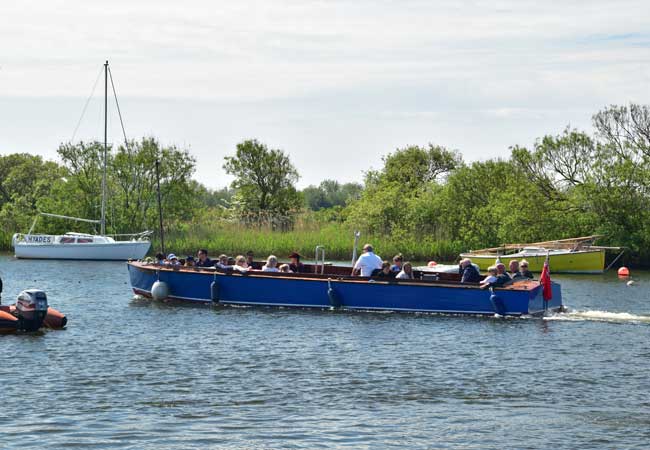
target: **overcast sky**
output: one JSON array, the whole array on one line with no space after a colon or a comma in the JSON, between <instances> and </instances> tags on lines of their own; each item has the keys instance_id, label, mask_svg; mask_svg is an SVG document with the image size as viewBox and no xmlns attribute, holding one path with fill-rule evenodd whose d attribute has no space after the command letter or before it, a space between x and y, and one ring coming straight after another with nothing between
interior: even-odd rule
<instances>
[{"instance_id":1,"label":"overcast sky","mask_svg":"<svg viewBox=\"0 0 650 450\"><path fill-rule=\"evenodd\" d=\"M607 104L650 103L650 1L458 1L380 0L170 1L115 0L109 1L49 0L0 3L0 154L29 151L54 160L59 143L70 140L105 58L110 60L128 137L156 136L163 144L187 147L198 160L196 178L210 187L223 187L232 180L222 171L223 157L234 152L236 143L251 137L288 152L301 175L300 187L328 178L361 182L364 170L381 167L381 156L399 147L430 142L460 150L467 161L508 155L511 144L531 145L538 136L559 133L567 124L590 131L591 115ZM102 138L101 91L99 84L75 138L87 140ZM117 115L111 115L110 140L120 141Z\"/></svg>"}]
</instances>

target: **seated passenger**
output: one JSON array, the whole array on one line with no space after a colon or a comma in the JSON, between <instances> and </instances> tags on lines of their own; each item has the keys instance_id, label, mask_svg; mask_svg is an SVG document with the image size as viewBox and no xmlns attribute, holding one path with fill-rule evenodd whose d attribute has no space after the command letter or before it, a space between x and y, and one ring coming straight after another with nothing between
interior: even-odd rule
<instances>
[{"instance_id":1,"label":"seated passenger","mask_svg":"<svg viewBox=\"0 0 650 450\"><path fill-rule=\"evenodd\" d=\"M214 267L224 270L230 269L233 264L229 264L228 259L229 259L227 255L223 254L221 254L218 258L218 260Z\"/></svg>"},{"instance_id":2,"label":"seated passenger","mask_svg":"<svg viewBox=\"0 0 650 450\"><path fill-rule=\"evenodd\" d=\"M249 250L246 254L246 262L251 269L255 269L259 270L262 268L262 264L254 261L254 254L252 250Z\"/></svg>"},{"instance_id":3,"label":"seated passenger","mask_svg":"<svg viewBox=\"0 0 650 450\"><path fill-rule=\"evenodd\" d=\"M247 263L246 259L247 258L242 255L238 255L235 259L235 263L232 267L234 270L242 272L247 272L251 270L251 268Z\"/></svg>"},{"instance_id":4,"label":"seated passenger","mask_svg":"<svg viewBox=\"0 0 650 450\"><path fill-rule=\"evenodd\" d=\"M504 286L512 282L510 275L506 272L506 268L504 264L500 262L496 264L497 275L497 281L494 286Z\"/></svg>"},{"instance_id":5,"label":"seated passenger","mask_svg":"<svg viewBox=\"0 0 650 450\"><path fill-rule=\"evenodd\" d=\"M366 243L363 248L363 252L354 265L351 275L355 276L359 275L363 277L370 277L375 269L381 269L383 262L381 258L374 253L372 245Z\"/></svg>"},{"instance_id":6,"label":"seated passenger","mask_svg":"<svg viewBox=\"0 0 650 450\"><path fill-rule=\"evenodd\" d=\"M461 274L461 283L477 283L481 281L481 276L479 272L468 257L460 261L460 266L462 271Z\"/></svg>"},{"instance_id":7,"label":"seated passenger","mask_svg":"<svg viewBox=\"0 0 650 450\"><path fill-rule=\"evenodd\" d=\"M387 261L383 261L381 270L374 276L376 276L384 278L391 278L395 277L396 273L395 272L391 270L391 264Z\"/></svg>"},{"instance_id":8,"label":"seated passenger","mask_svg":"<svg viewBox=\"0 0 650 450\"><path fill-rule=\"evenodd\" d=\"M290 268L289 264L283 264L279 266L279 271L283 273L293 273Z\"/></svg>"},{"instance_id":9,"label":"seated passenger","mask_svg":"<svg viewBox=\"0 0 650 450\"><path fill-rule=\"evenodd\" d=\"M171 253L167 256L166 261L166 265L176 266L180 266L180 263L176 255L172 253Z\"/></svg>"},{"instance_id":10,"label":"seated passenger","mask_svg":"<svg viewBox=\"0 0 650 450\"><path fill-rule=\"evenodd\" d=\"M303 263L300 262L301 255L300 254L296 252L292 252L289 256L290 259L289 268L293 273L302 273L306 272L305 268Z\"/></svg>"},{"instance_id":11,"label":"seated passenger","mask_svg":"<svg viewBox=\"0 0 650 450\"><path fill-rule=\"evenodd\" d=\"M396 275L396 279L413 279L412 264L409 262L405 262L402 267L402 270Z\"/></svg>"},{"instance_id":12,"label":"seated passenger","mask_svg":"<svg viewBox=\"0 0 650 450\"><path fill-rule=\"evenodd\" d=\"M513 282L514 281L518 280L522 280L525 278L519 269L519 262L516 260L511 260L509 264L509 274Z\"/></svg>"},{"instance_id":13,"label":"seated passenger","mask_svg":"<svg viewBox=\"0 0 650 450\"><path fill-rule=\"evenodd\" d=\"M165 257L163 253L159 252L155 254L155 264L162 265L165 263Z\"/></svg>"},{"instance_id":14,"label":"seated passenger","mask_svg":"<svg viewBox=\"0 0 650 450\"><path fill-rule=\"evenodd\" d=\"M393 257L393 264L390 268L390 270L397 273L401 271L402 269L403 261L403 257L401 253L399 253Z\"/></svg>"},{"instance_id":15,"label":"seated passenger","mask_svg":"<svg viewBox=\"0 0 650 450\"><path fill-rule=\"evenodd\" d=\"M186 267L194 267L195 265L195 261L192 255L186 257L184 265Z\"/></svg>"},{"instance_id":16,"label":"seated passenger","mask_svg":"<svg viewBox=\"0 0 650 450\"><path fill-rule=\"evenodd\" d=\"M227 265L230 266L234 266L236 263L236 259L233 257L228 257L227 260Z\"/></svg>"},{"instance_id":17,"label":"seated passenger","mask_svg":"<svg viewBox=\"0 0 650 450\"><path fill-rule=\"evenodd\" d=\"M524 278L533 279L534 277L532 273L528 270L529 266L529 263L525 260L521 260L520 265L520 271L522 275Z\"/></svg>"},{"instance_id":18,"label":"seated passenger","mask_svg":"<svg viewBox=\"0 0 650 450\"><path fill-rule=\"evenodd\" d=\"M197 254L197 258L198 258L195 265L198 267L212 267L214 266L214 262L208 257L208 253L206 249L200 249Z\"/></svg>"},{"instance_id":19,"label":"seated passenger","mask_svg":"<svg viewBox=\"0 0 650 450\"><path fill-rule=\"evenodd\" d=\"M488 274L484 279L480 281L480 288L483 289L487 288L496 284L497 282L497 269L495 266L491 266L487 269Z\"/></svg>"},{"instance_id":20,"label":"seated passenger","mask_svg":"<svg viewBox=\"0 0 650 450\"><path fill-rule=\"evenodd\" d=\"M262 271L267 272L279 272L279 270L277 266L278 264L277 256L271 255L267 258L267 260L266 264L262 267Z\"/></svg>"}]
</instances>

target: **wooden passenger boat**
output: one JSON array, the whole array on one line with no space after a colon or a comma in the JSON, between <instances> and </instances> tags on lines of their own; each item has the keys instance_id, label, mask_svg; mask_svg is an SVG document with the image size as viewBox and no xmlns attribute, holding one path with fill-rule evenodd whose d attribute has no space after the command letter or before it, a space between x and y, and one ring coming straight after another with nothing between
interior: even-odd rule
<instances>
[{"instance_id":1,"label":"wooden passenger boat","mask_svg":"<svg viewBox=\"0 0 650 450\"><path fill-rule=\"evenodd\" d=\"M323 265L305 265L307 273L287 273L252 271L243 273L230 270L187 268L179 268L143 262L127 262L133 292L147 297L164 298L193 302L210 302L226 305L249 305L327 309L338 308L349 310L373 310L490 315L532 315L561 310L562 306L560 284L552 283L552 299L545 301L542 294L542 287L538 281L529 280L493 290L480 289L478 284L461 284L457 273L424 274L416 270L415 277L421 279L402 280L373 277L350 277L350 267Z\"/></svg>"},{"instance_id":2,"label":"wooden passenger boat","mask_svg":"<svg viewBox=\"0 0 650 450\"><path fill-rule=\"evenodd\" d=\"M553 273L581 273L588 274L601 273L605 271L605 256L607 250L623 250L618 247L608 247L594 246L593 242L601 236L595 235L583 237L523 244L505 244L499 247L476 250L461 254L460 258L469 258L483 270L487 270L489 266L494 265L497 258L507 266L511 260L520 260L524 259L529 262L529 270L533 272L541 272L547 255L549 256L550 266Z\"/></svg>"}]
</instances>

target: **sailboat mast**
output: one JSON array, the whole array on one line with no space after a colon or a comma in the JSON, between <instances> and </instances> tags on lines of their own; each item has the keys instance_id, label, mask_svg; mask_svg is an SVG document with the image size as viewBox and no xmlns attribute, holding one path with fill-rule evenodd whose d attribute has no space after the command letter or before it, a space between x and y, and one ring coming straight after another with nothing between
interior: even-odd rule
<instances>
[{"instance_id":1,"label":"sailboat mast","mask_svg":"<svg viewBox=\"0 0 650 450\"><path fill-rule=\"evenodd\" d=\"M102 185L101 214L101 235L105 235L106 213L106 187L107 182L106 178L107 164L107 119L108 85L108 61L106 61L104 65L105 85L104 123L104 143L103 162Z\"/></svg>"}]
</instances>

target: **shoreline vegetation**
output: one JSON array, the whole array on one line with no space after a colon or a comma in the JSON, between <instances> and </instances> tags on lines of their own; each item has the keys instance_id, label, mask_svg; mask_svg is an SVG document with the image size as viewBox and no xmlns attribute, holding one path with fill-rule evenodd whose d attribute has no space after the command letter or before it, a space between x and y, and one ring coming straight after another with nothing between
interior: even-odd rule
<instances>
[{"instance_id":1,"label":"shoreline vegetation","mask_svg":"<svg viewBox=\"0 0 650 450\"><path fill-rule=\"evenodd\" d=\"M596 244L628 248L621 264L650 268L650 106L644 105L608 106L592 116L592 132L567 128L554 135L542 136L529 147L515 145L490 159L465 163L460 151L433 144L406 146L385 154L381 169L358 168L365 174L363 183L342 183L330 179L298 191L299 174L286 153L253 139L241 141L223 163L223 169L236 180L229 186L212 191L192 178L197 162L187 149L161 145L155 138L148 137L110 148L108 159L107 234L156 230L151 254L159 250L156 161L160 162L160 186L164 215L166 252L194 255L198 248L207 248L211 255L237 255L252 249L259 259L275 253L280 259L297 250L309 261L317 245L325 246L327 260L350 260L355 230L363 232L358 247L370 241L384 260L400 252L409 260L455 262L461 252L514 242L526 243L597 234L603 236ZM47 161L39 156L16 153L0 156L0 250L10 251L13 232L26 232L39 211L92 219L99 217L103 143L96 142L61 143L57 161ZM60 234L69 231L96 233L92 225L49 218L38 222L35 233Z\"/></svg>"},{"instance_id":2,"label":"shoreline vegetation","mask_svg":"<svg viewBox=\"0 0 650 450\"><path fill-rule=\"evenodd\" d=\"M351 260L354 237L352 229L340 224L329 224L316 228L299 227L290 231L276 231L265 229L248 229L243 232L237 225L228 224L210 228L201 228L186 232L174 232L164 238L167 252L173 251L177 255L196 255L197 249L205 247L213 258L222 253L233 256L252 250L258 259L262 260L272 254L284 261L290 253L297 251L305 261L313 260L316 246L321 245L325 247L327 260L347 261ZM461 251L462 245L425 239L419 240L409 239L400 241L390 237L362 234L358 249L359 255L364 242L371 242L383 259L391 261L393 256L401 253L411 261L440 261L454 262ZM151 243L154 253L160 249L159 239Z\"/></svg>"}]
</instances>

